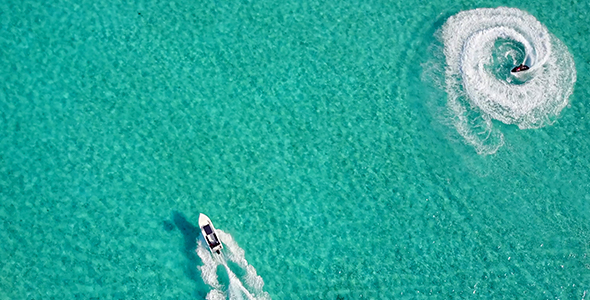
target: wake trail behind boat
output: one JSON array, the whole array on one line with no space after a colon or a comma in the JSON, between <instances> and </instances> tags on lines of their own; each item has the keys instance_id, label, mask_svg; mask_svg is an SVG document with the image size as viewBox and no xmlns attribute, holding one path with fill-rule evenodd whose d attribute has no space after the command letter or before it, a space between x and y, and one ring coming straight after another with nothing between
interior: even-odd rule
<instances>
[{"instance_id":1,"label":"wake trail behind boat","mask_svg":"<svg viewBox=\"0 0 590 300\"><path fill-rule=\"evenodd\" d=\"M228 299L235 300L249 299L248 300L270 299L269 294L263 291L263 287L264 283L261 277L257 275L255 268L248 264L245 258L245 253L243 249L239 247L233 238L229 234L217 229L217 233L221 241L225 247L220 254L212 254L208 247L206 242L201 238L198 239L196 252L203 262L203 266L198 267L201 271L201 275L205 283L209 285L212 289L207 295L208 300ZM229 283L225 286L218 281L217 270L220 265L224 267L229 278ZM243 270L245 274L241 277L237 275L231 269L227 262L232 262Z\"/></svg>"},{"instance_id":2,"label":"wake trail behind boat","mask_svg":"<svg viewBox=\"0 0 590 300\"><path fill-rule=\"evenodd\" d=\"M229 279L230 281L228 290L230 298L231 299L233 299L235 294L235 297L239 297L241 300L241 296L240 292L241 292L250 300L255 300L256 298L250 294L250 293L244 286L235 274L232 272L224 258L223 265L228 273Z\"/></svg>"}]
</instances>

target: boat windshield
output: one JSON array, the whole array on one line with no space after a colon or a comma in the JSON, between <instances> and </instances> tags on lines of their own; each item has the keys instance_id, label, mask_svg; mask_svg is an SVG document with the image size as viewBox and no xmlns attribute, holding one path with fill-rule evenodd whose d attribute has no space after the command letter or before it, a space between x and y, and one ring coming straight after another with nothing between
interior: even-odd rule
<instances>
[{"instance_id":1,"label":"boat windshield","mask_svg":"<svg viewBox=\"0 0 590 300\"><path fill-rule=\"evenodd\" d=\"M210 225L208 225L210 224L206 225L203 227L205 232L206 232L207 236L208 235L213 233L213 231Z\"/></svg>"}]
</instances>

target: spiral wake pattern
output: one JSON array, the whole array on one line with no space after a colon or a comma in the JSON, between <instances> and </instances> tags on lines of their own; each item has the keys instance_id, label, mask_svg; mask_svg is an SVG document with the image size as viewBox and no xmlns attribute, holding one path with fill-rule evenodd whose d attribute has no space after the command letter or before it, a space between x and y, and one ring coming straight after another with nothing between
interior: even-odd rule
<instances>
[{"instance_id":1,"label":"spiral wake pattern","mask_svg":"<svg viewBox=\"0 0 590 300\"><path fill-rule=\"evenodd\" d=\"M453 122L459 133L482 154L493 154L503 143L503 134L493 127L492 118L507 124L515 124L521 129L538 128L552 123L554 119L568 103L568 98L572 94L576 76L574 61L566 46L554 36L534 17L526 12L513 8L500 7L463 11L449 18L440 30L440 36L446 61L445 72L445 88L448 97L447 104L453 115ZM531 68L525 71L515 73L510 70L520 64L524 64Z\"/></svg>"}]
</instances>

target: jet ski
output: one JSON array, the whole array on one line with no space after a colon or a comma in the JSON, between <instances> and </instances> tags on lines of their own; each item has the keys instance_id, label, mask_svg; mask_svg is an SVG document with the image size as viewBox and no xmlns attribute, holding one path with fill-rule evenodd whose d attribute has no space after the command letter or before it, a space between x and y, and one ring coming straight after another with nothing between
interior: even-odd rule
<instances>
[{"instance_id":1,"label":"jet ski","mask_svg":"<svg viewBox=\"0 0 590 300\"><path fill-rule=\"evenodd\" d=\"M510 71L513 73L515 73L523 71L529 70L529 67L528 66L524 64L520 64L520 65L515 67Z\"/></svg>"},{"instance_id":2,"label":"jet ski","mask_svg":"<svg viewBox=\"0 0 590 300\"><path fill-rule=\"evenodd\" d=\"M201 213L199 217L199 226L201 230L203 237L207 243L211 251L220 254L220 250L223 249L221 242L217 235L216 231L210 219L205 215Z\"/></svg>"}]
</instances>

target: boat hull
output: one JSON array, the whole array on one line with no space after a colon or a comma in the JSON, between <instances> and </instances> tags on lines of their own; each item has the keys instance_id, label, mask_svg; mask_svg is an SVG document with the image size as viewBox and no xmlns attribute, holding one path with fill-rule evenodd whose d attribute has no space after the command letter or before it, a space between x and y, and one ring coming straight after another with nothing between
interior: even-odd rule
<instances>
[{"instance_id":1,"label":"boat hull","mask_svg":"<svg viewBox=\"0 0 590 300\"><path fill-rule=\"evenodd\" d=\"M199 217L199 226L201 230L203 237L212 253L220 254L221 249L223 249L223 246L210 219L205 215L201 213Z\"/></svg>"}]
</instances>

